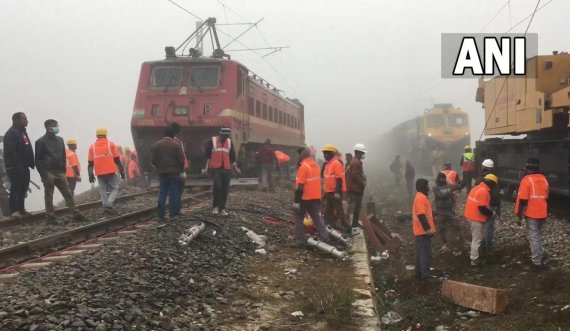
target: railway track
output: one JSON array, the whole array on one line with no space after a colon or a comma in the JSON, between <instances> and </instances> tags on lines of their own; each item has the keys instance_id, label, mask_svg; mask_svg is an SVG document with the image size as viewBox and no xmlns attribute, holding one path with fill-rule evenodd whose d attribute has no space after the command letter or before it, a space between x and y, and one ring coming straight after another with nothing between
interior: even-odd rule
<instances>
[{"instance_id":1,"label":"railway track","mask_svg":"<svg viewBox=\"0 0 570 331\"><path fill-rule=\"evenodd\" d=\"M155 219L153 214L156 213L156 206L153 206L86 225L70 229L54 234L49 235L32 240L12 246L0 249L0 269L0 273L5 273L31 261L40 261L44 258L53 255L80 244L94 243L112 233L120 231L127 231L139 224L151 221ZM200 192L187 197L183 198L183 202L198 201L209 195L209 192Z\"/></svg>"},{"instance_id":2,"label":"railway track","mask_svg":"<svg viewBox=\"0 0 570 331\"><path fill-rule=\"evenodd\" d=\"M33 212L30 216L21 219L11 218L0 219L0 229L4 229L16 226L27 225L42 221L48 214L44 211ZM148 190L150 191L141 192L130 194L118 196L115 201L120 202L127 201L134 198L148 194L154 194L158 191L154 190ZM76 205L77 208L82 211L97 207L101 205L100 199L95 201L89 202ZM58 208L54 211L56 216L60 216L65 214L69 212L69 207L64 207L62 208Z\"/></svg>"}]
</instances>

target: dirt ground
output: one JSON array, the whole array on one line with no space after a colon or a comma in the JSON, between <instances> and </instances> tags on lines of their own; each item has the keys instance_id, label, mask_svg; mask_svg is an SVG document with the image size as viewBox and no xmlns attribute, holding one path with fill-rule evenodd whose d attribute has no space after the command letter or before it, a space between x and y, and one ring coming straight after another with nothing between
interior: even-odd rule
<instances>
[{"instance_id":1,"label":"dirt ground","mask_svg":"<svg viewBox=\"0 0 570 331\"><path fill-rule=\"evenodd\" d=\"M387 182L378 182L372 195L377 203L378 218L384 221L391 231L400 235L404 241L400 257L393 256L388 260L375 263L373 271L378 295L379 316L382 316L392 310L403 318L400 322L382 325L382 330L570 330L570 273L567 256L570 246L566 245L570 231L570 223L566 220L550 220L546 234L549 271L537 273L530 270L530 249L525 237L526 229L514 226L512 203L503 203L503 215L496 228L495 248L491 253L481 255L483 266L470 267L469 258L470 232L467 221L461 220L461 240L456 235L449 250L441 251L442 243L438 236L433 237L432 244L434 274L439 277L479 285L508 290L509 305L505 314L498 316L480 312L474 312L444 300L441 294L441 281L430 284L420 284L414 276L415 249L410 219L397 221L397 216L411 211L411 202L407 197L403 187L398 189L390 177ZM458 200L456 214L462 215L465 192Z\"/></svg>"},{"instance_id":2,"label":"dirt ground","mask_svg":"<svg viewBox=\"0 0 570 331\"><path fill-rule=\"evenodd\" d=\"M361 299L354 289L358 280L352 262L348 259L343 261L309 247L300 248L295 245L293 226L289 225L266 226L264 234L269 236L266 255L259 255L246 266L250 281L236 292L230 302L239 301L239 306L232 305L227 313L226 321L233 321L225 325L232 330L305 330L342 331L360 330L359 318L355 312L353 304L356 299ZM287 204L290 194L290 190L281 190L271 195L260 193L258 203L276 210L288 211ZM301 312L303 316L291 316L296 312Z\"/></svg>"},{"instance_id":3,"label":"dirt ground","mask_svg":"<svg viewBox=\"0 0 570 331\"><path fill-rule=\"evenodd\" d=\"M301 249L285 245L281 245L278 252L274 252L256 261L249 266L249 271L256 281L250 283L237 294L236 299L246 299L248 303L248 312L246 317L237 310L233 311L239 313L234 316L235 323L229 327L235 330L348 330L359 330L358 318L353 314L352 304L358 294L353 291L355 279L352 264L348 261L334 260L318 252ZM303 313L303 317L295 317L290 314L299 311Z\"/></svg>"}]
</instances>

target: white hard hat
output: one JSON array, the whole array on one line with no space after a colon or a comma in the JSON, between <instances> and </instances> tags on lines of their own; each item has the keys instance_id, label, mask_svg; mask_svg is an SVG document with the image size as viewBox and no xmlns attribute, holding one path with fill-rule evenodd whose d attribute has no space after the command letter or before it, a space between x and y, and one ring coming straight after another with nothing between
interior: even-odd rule
<instances>
[{"instance_id":1,"label":"white hard hat","mask_svg":"<svg viewBox=\"0 0 570 331\"><path fill-rule=\"evenodd\" d=\"M482 163L482 166L488 168L494 168L494 164L493 160L489 159L485 159Z\"/></svg>"},{"instance_id":2,"label":"white hard hat","mask_svg":"<svg viewBox=\"0 0 570 331\"><path fill-rule=\"evenodd\" d=\"M363 153L366 153L366 149L365 145L361 143L357 143L354 147L355 152L356 151L359 151Z\"/></svg>"}]
</instances>

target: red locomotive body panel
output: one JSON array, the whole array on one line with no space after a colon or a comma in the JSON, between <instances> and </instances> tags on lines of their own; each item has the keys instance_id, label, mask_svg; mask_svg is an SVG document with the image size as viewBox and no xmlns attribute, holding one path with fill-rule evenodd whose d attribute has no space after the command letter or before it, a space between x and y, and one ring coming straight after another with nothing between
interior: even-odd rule
<instances>
[{"instance_id":1,"label":"red locomotive body panel","mask_svg":"<svg viewBox=\"0 0 570 331\"><path fill-rule=\"evenodd\" d=\"M215 58L168 57L164 60L142 63L132 117L131 126L133 137L143 171L150 173L152 169L150 162L150 145L163 136L163 129L171 123L178 122L182 128L182 137L192 173L197 173L205 163L202 146L204 141L217 134L222 126L231 127L233 140L241 170L252 171L255 167L255 151L268 137L272 143L292 156L295 148L304 145L304 111L302 103L281 96L258 81L249 72L246 67L235 61Z\"/></svg>"}]
</instances>

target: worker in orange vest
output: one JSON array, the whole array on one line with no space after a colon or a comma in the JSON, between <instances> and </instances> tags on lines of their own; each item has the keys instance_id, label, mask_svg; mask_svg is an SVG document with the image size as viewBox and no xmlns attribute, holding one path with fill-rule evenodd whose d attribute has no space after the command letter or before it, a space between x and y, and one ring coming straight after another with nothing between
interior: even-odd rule
<instances>
[{"instance_id":1,"label":"worker in orange vest","mask_svg":"<svg viewBox=\"0 0 570 331\"><path fill-rule=\"evenodd\" d=\"M491 192L498 183L497 175L489 174L484 177L483 182L482 182L471 190L466 201L464 216L470 222L472 233L471 251L470 254L471 265L475 266L479 264L479 249L484 236L485 224L488 219L495 216L495 212L490 208L491 196Z\"/></svg>"},{"instance_id":2,"label":"worker in orange vest","mask_svg":"<svg viewBox=\"0 0 570 331\"><path fill-rule=\"evenodd\" d=\"M413 233L415 237L416 247L415 272L417 278L421 281L429 281L433 279L431 273L432 254L431 245L431 237L435 234L436 230L433 215L432 207L428 198L429 190L429 185L427 180L423 178L418 178L415 184L417 192L413 200L412 215L412 221Z\"/></svg>"},{"instance_id":3,"label":"worker in orange vest","mask_svg":"<svg viewBox=\"0 0 570 331\"><path fill-rule=\"evenodd\" d=\"M324 189L325 193L324 198L324 215L325 223L334 227L336 227L336 219L340 219L341 222L340 226L350 228L350 225L344 212L342 204L343 198L343 193L346 192L346 183L345 170L343 165L339 159L337 149L331 144L325 145L322 151L326 162L324 166L323 179L324 177Z\"/></svg>"},{"instance_id":4,"label":"worker in orange vest","mask_svg":"<svg viewBox=\"0 0 570 331\"><path fill-rule=\"evenodd\" d=\"M298 246L303 246L306 241L305 235L304 218L307 212L312 219L314 224L317 229L322 240L326 242L330 241L329 235L325 228L324 224L321 217L321 199L322 195L320 177L320 170L318 165L311 156L311 149L304 148L299 151L299 157L300 163L297 172L295 193L293 207L295 214L295 238Z\"/></svg>"},{"instance_id":5,"label":"worker in orange vest","mask_svg":"<svg viewBox=\"0 0 570 331\"><path fill-rule=\"evenodd\" d=\"M242 173L237 166L235 150L230 137L231 133L231 129L227 127L222 127L218 136L214 136L206 143L205 150L205 156L207 160L206 165L202 172L205 174L209 172L212 177L213 183L213 215L229 216L225 209L229 190L231 170L233 167L238 175Z\"/></svg>"},{"instance_id":6,"label":"worker in orange vest","mask_svg":"<svg viewBox=\"0 0 570 331\"><path fill-rule=\"evenodd\" d=\"M471 191L472 185L472 181L475 177L476 165L475 160L475 156L473 152L471 147L467 145L464 148L464 153L461 157L460 161L460 165L462 168L462 176L463 174L462 180L466 187L467 195Z\"/></svg>"},{"instance_id":7,"label":"worker in orange vest","mask_svg":"<svg viewBox=\"0 0 570 331\"><path fill-rule=\"evenodd\" d=\"M141 176L140 169L138 163L138 159L136 154L134 153L130 153L130 158L128 162L127 168L128 180L130 181L134 181L140 177Z\"/></svg>"},{"instance_id":8,"label":"worker in orange vest","mask_svg":"<svg viewBox=\"0 0 570 331\"><path fill-rule=\"evenodd\" d=\"M80 173L81 168L76 151L77 149L77 139L68 139L67 142L68 149L66 151L66 177L70 190L73 195L76 187L77 182L81 182L82 179Z\"/></svg>"},{"instance_id":9,"label":"worker in orange vest","mask_svg":"<svg viewBox=\"0 0 570 331\"><path fill-rule=\"evenodd\" d=\"M119 191L119 178L116 176L119 171L121 179L125 179L125 174L123 166L120 159L120 155L116 145L107 139L107 129L99 127L96 131L96 142L90 146L88 154L88 164L89 182L94 184L96 176L98 182L104 213L115 215L119 213L113 206Z\"/></svg>"},{"instance_id":10,"label":"worker in orange vest","mask_svg":"<svg viewBox=\"0 0 570 331\"><path fill-rule=\"evenodd\" d=\"M281 178L281 174L284 170L285 174L285 178L290 180L290 156L285 153L279 150L275 151L275 156L278 162L278 180L282 179Z\"/></svg>"},{"instance_id":11,"label":"worker in orange vest","mask_svg":"<svg viewBox=\"0 0 570 331\"><path fill-rule=\"evenodd\" d=\"M459 176L452 168L451 162L448 161L444 163L444 170L440 171L446 176L446 180L449 185L457 185L459 182Z\"/></svg>"},{"instance_id":12,"label":"worker in orange vest","mask_svg":"<svg viewBox=\"0 0 570 331\"><path fill-rule=\"evenodd\" d=\"M486 252L490 252L493 247L493 243L495 224L496 219L500 218L501 211L500 185L496 185L494 189L490 193L491 196L490 207L495 213L495 217L488 218L485 224L485 233L484 238L482 242L482 249ZM488 174L496 174L494 167L494 161L490 159L485 159L481 164L481 174L475 181L475 186L482 182L484 177Z\"/></svg>"},{"instance_id":13,"label":"worker in orange vest","mask_svg":"<svg viewBox=\"0 0 570 331\"><path fill-rule=\"evenodd\" d=\"M527 220L528 228L528 233L531 251L532 267L533 271L542 271L548 269L543 263L543 247L541 237L544 225L548 216L549 183L544 175L539 172L539 159L535 158L528 158L525 168L525 174L520 183L515 208L515 213L518 218L518 223L520 226L522 217Z\"/></svg>"}]
</instances>

